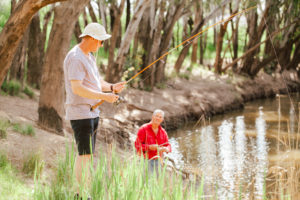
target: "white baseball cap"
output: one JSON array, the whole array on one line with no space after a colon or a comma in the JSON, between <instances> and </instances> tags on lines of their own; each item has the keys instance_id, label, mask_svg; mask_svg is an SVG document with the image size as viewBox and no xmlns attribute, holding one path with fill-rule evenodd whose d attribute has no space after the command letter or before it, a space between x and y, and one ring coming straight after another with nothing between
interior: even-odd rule
<instances>
[{"instance_id":1,"label":"white baseball cap","mask_svg":"<svg viewBox=\"0 0 300 200\"><path fill-rule=\"evenodd\" d=\"M101 24L97 23L89 23L85 28L83 32L79 37L90 36L94 38L94 39L101 40L101 41L109 39L112 36L108 34L107 34L105 29Z\"/></svg>"}]
</instances>

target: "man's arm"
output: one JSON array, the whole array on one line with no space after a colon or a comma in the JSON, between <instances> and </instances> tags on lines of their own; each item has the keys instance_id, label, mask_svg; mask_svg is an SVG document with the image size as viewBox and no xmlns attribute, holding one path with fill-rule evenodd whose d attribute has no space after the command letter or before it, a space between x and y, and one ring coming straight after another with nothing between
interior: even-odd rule
<instances>
[{"instance_id":1,"label":"man's arm","mask_svg":"<svg viewBox=\"0 0 300 200\"><path fill-rule=\"evenodd\" d=\"M113 103L118 100L119 96L112 93L104 93L93 90L88 88L83 85L81 80L71 80L71 86L73 93L82 97L92 99L101 99L110 103Z\"/></svg>"}]
</instances>

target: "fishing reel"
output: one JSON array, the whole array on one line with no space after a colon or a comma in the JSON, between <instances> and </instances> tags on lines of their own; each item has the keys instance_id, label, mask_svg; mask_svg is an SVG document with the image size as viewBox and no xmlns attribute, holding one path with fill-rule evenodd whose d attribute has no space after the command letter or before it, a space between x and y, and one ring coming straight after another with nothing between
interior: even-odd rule
<instances>
[{"instance_id":1,"label":"fishing reel","mask_svg":"<svg viewBox=\"0 0 300 200\"><path fill-rule=\"evenodd\" d=\"M117 106L121 103L125 103L126 101L124 97L120 96L119 97L117 101L112 104L116 106Z\"/></svg>"}]
</instances>

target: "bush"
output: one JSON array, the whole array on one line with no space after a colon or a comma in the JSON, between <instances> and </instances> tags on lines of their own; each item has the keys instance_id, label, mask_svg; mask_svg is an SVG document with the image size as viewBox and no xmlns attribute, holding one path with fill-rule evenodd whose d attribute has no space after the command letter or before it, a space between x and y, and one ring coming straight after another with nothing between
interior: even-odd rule
<instances>
[{"instance_id":1,"label":"bush","mask_svg":"<svg viewBox=\"0 0 300 200\"><path fill-rule=\"evenodd\" d=\"M35 129L31 126L33 125L24 125L17 123L13 125L13 130L22 134L22 135L26 135L33 136L35 135Z\"/></svg>"},{"instance_id":2,"label":"bush","mask_svg":"<svg viewBox=\"0 0 300 200\"><path fill-rule=\"evenodd\" d=\"M21 90L21 86L20 82L13 80L12 80L8 82L4 81L1 87L2 90L12 96L16 96L19 95L19 94Z\"/></svg>"},{"instance_id":3,"label":"bush","mask_svg":"<svg viewBox=\"0 0 300 200\"><path fill-rule=\"evenodd\" d=\"M29 154L23 164L23 166L22 171L29 176L36 176L38 179L41 175L44 167L44 161L41 160L41 157L39 153L33 153Z\"/></svg>"}]
</instances>

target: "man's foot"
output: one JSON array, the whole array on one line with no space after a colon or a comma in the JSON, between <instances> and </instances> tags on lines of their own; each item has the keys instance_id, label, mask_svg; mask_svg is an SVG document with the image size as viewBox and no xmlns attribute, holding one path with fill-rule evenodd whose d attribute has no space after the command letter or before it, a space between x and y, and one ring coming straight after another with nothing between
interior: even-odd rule
<instances>
[{"instance_id":1,"label":"man's foot","mask_svg":"<svg viewBox=\"0 0 300 200\"><path fill-rule=\"evenodd\" d=\"M79 196L79 193L76 193L74 197L74 200L83 200L83 198ZM87 200L92 200L92 198L90 197L88 197Z\"/></svg>"}]
</instances>

